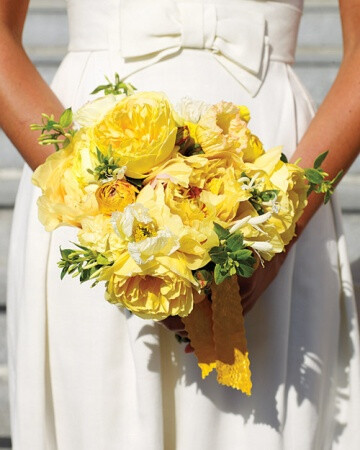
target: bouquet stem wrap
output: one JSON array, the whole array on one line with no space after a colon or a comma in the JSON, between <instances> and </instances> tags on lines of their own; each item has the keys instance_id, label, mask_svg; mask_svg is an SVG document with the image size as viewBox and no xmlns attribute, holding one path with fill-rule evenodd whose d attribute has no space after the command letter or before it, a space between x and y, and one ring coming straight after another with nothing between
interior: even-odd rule
<instances>
[{"instance_id":1,"label":"bouquet stem wrap","mask_svg":"<svg viewBox=\"0 0 360 450\"><path fill-rule=\"evenodd\" d=\"M213 284L211 289L212 295L212 302L205 300L194 305L194 308L190 315L182 319L189 336L204 379L215 368L217 372L217 380L220 384L232 387L250 395L252 386L250 369L241 300L236 276L232 276L219 285Z\"/></svg>"}]
</instances>

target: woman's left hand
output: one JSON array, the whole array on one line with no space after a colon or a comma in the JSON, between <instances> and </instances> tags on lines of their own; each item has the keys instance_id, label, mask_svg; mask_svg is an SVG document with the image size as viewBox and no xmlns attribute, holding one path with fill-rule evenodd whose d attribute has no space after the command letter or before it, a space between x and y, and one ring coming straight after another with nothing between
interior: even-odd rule
<instances>
[{"instance_id":1,"label":"woman's left hand","mask_svg":"<svg viewBox=\"0 0 360 450\"><path fill-rule=\"evenodd\" d=\"M238 281L244 315L248 313L253 307L261 295L274 279L277 275L288 253L289 249L287 247L287 251L275 255L271 261L266 261L263 268L260 264L251 277L247 278L238 277Z\"/></svg>"},{"instance_id":2,"label":"woman's left hand","mask_svg":"<svg viewBox=\"0 0 360 450\"><path fill-rule=\"evenodd\" d=\"M260 296L270 284L279 272L280 268L284 261L293 242L287 246L286 252L275 255L271 261L265 263L265 268L260 265L258 266L251 278L238 278L240 292L243 309L243 313L246 314L251 310ZM184 324L179 316L168 316L170 317L158 322L169 330L185 339L188 337ZM185 348L185 352L187 353L194 352L189 342Z\"/></svg>"}]
</instances>

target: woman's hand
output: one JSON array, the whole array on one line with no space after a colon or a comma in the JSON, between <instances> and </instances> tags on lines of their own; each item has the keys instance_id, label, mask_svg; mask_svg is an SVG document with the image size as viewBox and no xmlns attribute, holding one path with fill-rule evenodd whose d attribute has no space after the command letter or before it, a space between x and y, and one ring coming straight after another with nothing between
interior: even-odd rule
<instances>
[{"instance_id":1,"label":"woman's hand","mask_svg":"<svg viewBox=\"0 0 360 450\"><path fill-rule=\"evenodd\" d=\"M251 278L238 278L239 287L243 309L243 313L246 314L251 310L260 296L270 284L277 275L292 245L296 242L298 236L291 241L291 243L286 247L286 251L276 255L274 257L271 261L265 263L264 268L260 264ZM179 316L168 316L170 317L158 322L170 331L184 339L186 343L188 339L188 333L186 332L184 324ZM194 351L189 340L185 348L185 353L190 353Z\"/></svg>"},{"instance_id":2,"label":"woman's hand","mask_svg":"<svg viewBox=\"0 0 360 450\"><path fill-rule=\"evenodd\" d=\"M169 330L173 332L174 332L175 336L177 335L181 337L181 338L185 340L182 342L188 342L185 348L185 353L189 353L193 352L193 349L190 344L188 338L188 334L185 329L185 327L180 317L178 316L170 316L165 319L161 321L159 321L159 323Z\"/></svg>"},{"instance_id":3,"label":"woman's hand","mask_svg":"<svg viewBox=\"0 0 360 450\"><path fill-rule=\"evenodd\" d=\"M288 248L287 251L282 253L276 254L271 261L266 261L263 268L260 264L251 277L248 278L238 277L238 281L244 315L248 313L253 307L261 295L271 283L277 275L288 253Z\"/></svg>"}]
</instances>

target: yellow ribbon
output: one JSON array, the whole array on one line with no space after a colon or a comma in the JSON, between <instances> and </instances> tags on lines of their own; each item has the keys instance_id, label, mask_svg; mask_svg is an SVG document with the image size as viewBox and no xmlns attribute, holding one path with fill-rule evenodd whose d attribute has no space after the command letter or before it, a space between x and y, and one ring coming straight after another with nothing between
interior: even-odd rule
<instances>
[{"instance_id":1,"label":"yellow ribbon","mask_svg":"<svg viewBox=\"0 0 360 450\"><path fill-rule=\"evenodd\" d=\"M212 302L206 299L194 305L194 309L190 315L182 319L184 323L201 370L203 379L216 368L218 383L240 390L247 395L251 395L251 375L245 333L244 321L237 277L227 278L221 285L212 285Z\"/></svg>"}]
</instances>

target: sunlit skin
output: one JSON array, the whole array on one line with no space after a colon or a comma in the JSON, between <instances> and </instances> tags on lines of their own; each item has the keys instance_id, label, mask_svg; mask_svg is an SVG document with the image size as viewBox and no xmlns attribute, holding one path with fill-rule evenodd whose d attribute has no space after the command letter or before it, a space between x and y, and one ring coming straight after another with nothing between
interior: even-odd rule
<instances>
[{"instance_id":1,"label":"sunlit skin","mask_svg":"<svg viewBox=\"0 0 360 450\"><path fill-rule=\"evenodd\" d=\"M52 112L57 119L65 108L45 82L27 56L22 45L22 33L29 0L1 0L0 8L0 126L18 149L29 166L34 169L43 162L54 149L49 147L39 147L36 140L37 136L29 127L31 123L37 122L42 112ZM326 150L331 150L323 166L330 177L334 177L340 169L347 170L355 159L360 147L360 0L339 0L343 32L343 59L336 79L292 157L292 161L301 158L300 166L310 167L317 155ZM245 313L249 312L258 298L276 276L287 255L292 242L285 253L276 255L263 269L260 265L251 278L241 280L241 294ZM323 201L320 195L311 195L306 209L297 226L297 235L299 236ZM180 317L171 317L161 322L169 329L185 334ZM191 351L189 344L185 351Z\"/></svg>"}]
</instances>

